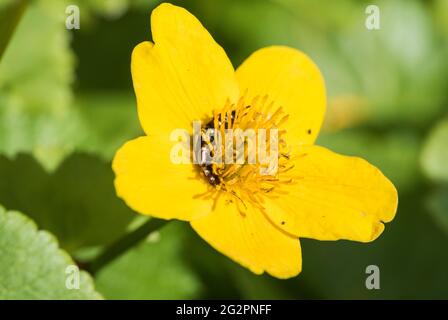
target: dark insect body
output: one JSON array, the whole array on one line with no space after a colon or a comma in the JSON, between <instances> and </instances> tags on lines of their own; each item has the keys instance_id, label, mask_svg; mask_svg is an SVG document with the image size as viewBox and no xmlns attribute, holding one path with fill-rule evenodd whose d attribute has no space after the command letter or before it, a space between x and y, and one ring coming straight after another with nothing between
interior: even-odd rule
<instances>
[{"instance_id":1,"label":"dark insect body","mask_svg":"<svg viewBox=\"0 0 448 320\"><path fill-rule=\"evenodd\" d=\"M210 141L208 142L201 138L201 158L199 164L205 177L209 184L213 186L217 186L220 184L221 180L219 176L213 172L213 166L211 163L210 155L211 145L214 142L215 128L214 118L206 124L203 133L209 131L210 135ZM228 129L233 123L236 113L234 109L230 115L230 121L226 114L224 122L225 129ZM218 117L218 127L222 127L221 114ZM229 122L231 123L229 127Z\"/></svg>"}]
</instances>

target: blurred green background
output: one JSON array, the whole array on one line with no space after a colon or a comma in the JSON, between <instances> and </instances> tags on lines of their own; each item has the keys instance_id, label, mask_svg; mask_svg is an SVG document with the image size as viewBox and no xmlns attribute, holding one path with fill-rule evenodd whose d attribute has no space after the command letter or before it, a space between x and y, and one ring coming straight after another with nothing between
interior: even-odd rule
<instances>
[{"instance_id":1,"label":"blurred green background","mask_svg":"<svg viewBox=\"0 0 448 320\"><path fill-rule=\"evenodd\" d=\"M234 298L285 299L384 299L448 298L448 0L343 1L267 0L195 0L171 1L194 13L226 51L236 67L255 49L274 44L288 45L303 50L318 64L326 80L329 102L325 125L318 143L338 152L363 157L379 167L395 184L399 192L399 212L379 239L372 243L302 241L303 271L298 277L286 281L252 274L215 251L198 237L185 223L172 222L100 271L93 279L84 272L80 291L74 295L63 290L64 274L52 275L55 264L61 268L75 260L81 265L93 257L105 246L142 223L143 219L131 211L115 195L110 163L115 151L124 142L142 134L138 121L129 65L131 51L136 44L150 38L149 14L159 2L152 0L33 0L27 5L0 63L0 206L24 213L8 213L0 208L0 298L89 298L101 296L108 299ZM15 0L0 0L0 42L5 41L14 11ZM67 4L77 4L81 10L80 30L65 30ZM366 266L378 265L381 272L381 290L366 290ZM380 8L381 30L367 30L365 9L371 3ZM44 237L29 220L55 236ZM57 250L55 238L64 251ZM41 280L28 284L38 275Z\"/></svg>"}]
</instances>

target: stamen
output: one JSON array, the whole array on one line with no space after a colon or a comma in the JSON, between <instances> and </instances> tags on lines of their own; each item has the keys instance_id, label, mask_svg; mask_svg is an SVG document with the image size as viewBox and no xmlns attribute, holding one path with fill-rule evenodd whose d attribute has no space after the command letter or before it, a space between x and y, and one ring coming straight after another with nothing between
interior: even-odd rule
<instances>
[{"instance_id":1,"label":"stamen","mask_svg":"<svg viewBox=\"0 0 448 320\"><path fill-rule=\"evenodd\" d=\"M282 129L290 116L285 114L281 106L274 108L275 102L269 100L268 96L257 96L247 102L246 93L234 104L227 101L223 108L213 112L213 118L207 121L202 133L201 155L209 155L213 158L217 151L215 138L206 134L207 130L213 130L222 137L226 137L226 130L230 129L253 130L257 133L256 138L258 147L258 129L264 129L267 133L265 146L267 150L271 150L271 128L278 131L278 145L275 150L278 151L278 161L275 170L270 168L268 164L260 164L258 150L256 148L257 160L255 164L247 163L249 150L248 141L244 140L244 163L226 163L222 161L218 163L202 158L198 166L200 175L210 184L208 195L204 194L200 197L211 196L216 198L220 195L226 195L228 201L235 202L242 215L248 204L263 210L265 197L276 197L284 192L284 186L294 182L289 172L294 166L291 159L290 152L285 140L286 130ZM231 149L231 156L234 162L237 158L236 147ZM229 151L224 146L225 141L221 141L224 153ZM263 168L268 174L261 174ZM226 154L222 154L223 160ZM233 146L235 141L231 141Z\"/></svg>"}]
</instances>

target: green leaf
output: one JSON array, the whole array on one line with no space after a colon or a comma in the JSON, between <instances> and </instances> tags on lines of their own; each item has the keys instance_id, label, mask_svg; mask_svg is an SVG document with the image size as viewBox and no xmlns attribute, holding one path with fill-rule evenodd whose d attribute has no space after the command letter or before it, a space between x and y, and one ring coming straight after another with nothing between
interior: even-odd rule
<instances>
[{"instance_id":1,"label":"green leaf","mask_svg":"<svg viewBox=\"0 0 448 320\"><path fill-rule=\"evenodd\" d=\"M421 158L423 169L427 176L436 181L448 182L448 150L447 146L448 136L448 119L445 119L438 124L430 133L424 145Z\"/></svg>"},{"instance_id":2,"label":"green leaf","mask_svg":"<svg viewBox=\"0 0 448 320\"><path fill-rule=\"evenodd\" d=\"M0 207L0 295L0 299L98 299L102 298L94 289L92 280L86 272L79 272L79 289L66 286L68 274L66 268L75 264L67 253L58 248L57 240L49 233L45 231L38 231L34 222L19 212L7 211Z\"/></svg>"},{"instance_id":3,"label":"green leaf","mask_svg":"<svg viewBox=\"0 0 448 320\"><path fill-rule=\"evenodd\" d=\"M439 226L448 234L448 187L443 187L433 193L427 200L427 204L429 211L433 217L438 226Z\"/></svg>"},{"instance_id":4,"label":"green leaf","mask_svg":"<svg viewBox=\"0 0 448 320\"><path fill-rule=\"evenodd\" d=\"M15 0L0 0L0 9L3 9L11 5Z\"/></svg>"},{"instance_id":5,"label":"green leaf","mask_svg":"<svg viewBox=\"0 0 448 320\"><path fill-rule=\"evenodd\" d=\"M160 232L156 232L149 235L148 239L124 254L99 271L96 277L96 284L99 292L109 299L190 299L196 297L201 287L198 279L191 269L182 259L182 248L185 238L183 228L188 228L187 224L180 222L170 222L170 224L163 228Z\"/></svg>"},{"instance_id":6,"label":"green leaf","mask_svg":"<svg viewBox=\"0 0 448 320\"><path fill-rule=\"evenodd\" d=\"M53 170L70 154L75 150L97 153L106 159L111 160L114 153L122 143L142 133L138 122L134 95L129 94L105 93L78 97L73 101L71 85L74 71L73 57L69 44L69 34L76 31L67 31L64 24L66 17L65 8L66 2L53 0L37 0L30 4L0 65L0 131L0 152L9 156L22 152L32 153L47 170ZM112 15L126 9L127 1L90 1L81 7L81 16L85 11L96 10ZM130 51L119 58L129 59ZM81 55L82 66L86 65L86 59ZM128 66L125 74L130 74ZM45 42L45 45L32 45ZM92 62L97 65L97 59ZM79 41L76 33L75 40Z\"/></svg>"},{"instance_id":7,"label":"green leaf","mask_svg":"<svg viewBox=\"0 0 448 320\"><path fill-rule=\"evenodd\" d=\"M365 10L367 4L360 2L345 2L350 4L345 10L337 9L327 0L308 2L301 1L299 5L293 5L294 1L283 0L296 10L297 18L302 17L303 6L314 9L323 8L324 14L305 16L304 21L298 19L298 30L303 30L298 35L298 45L311 55L321 68L327 83L331 103L333 97L354 96L362 97L366 100L370 117L368 121L376 125L395 125L399 122L415 125L428 124L441 110L445 92L447 62L444 51L438 42L427 8L417 1L378 1L374 3L380 8L380 30L369 30L364 27L366 17ZM320 25L318 20L322 20L322 15L333 16L332 20L326 16L326 25Z\"/></svg>"},{"instance_id":8,"label":"green leaf","mask_svg":"<svg viewBox=\"0 0 448 320\"><path fill-rule=\"evenodd\" d=\"M427 8L421 2L413 1L382 1L377 3L381 11L381 29L373 31L365 28L351 28L348 35L342 34L339 40L344 55L351 60L354 67L359 73L363 87L361 94L365 95L370 102L371 122L382 125L386 123L395 126L397 121L409 123L413 125L426 124L436 117L441 109L445 94L445 89L443 84L446 80L447 61L444 57L445 53L437 41ZM361 26L365 19L364 15L354 22Z\"/></svg>"},{"instance_id":9,"label":"green leaf","mask_svg":"<svg viewBox=\"0 0 448 320\"><path fill-rule=\"evenodd\" d=\"M85 0L82 7L85 8L87 7L90 11L111 17L119 17L127 11L129 4L129 0Z\"/></svg>"},{"instance_id":10,"label":"green leaf","mask_svg":"<svg viewBox=\"0 0 448 320\"><path fill-rule=\"evenodd\" d=\"M433 217L435 222L448 234L448 187L444 187L439 189L429 196L427 200L427 204L429 211Z\"/></svg>"},{"instance_id":11,"label":"green leaf","mask_svg":"<svg viewBox=\"0 0 448 320\"><path fill-rule=\"evenodd\" d=\"M130 5L134 0L83 0L82 2L76 3L79 6L81 19L80 24L80 32L84 32L86 30L90 30L97 27L98 21L105 17L109 23L113 20L118 20L127 13Z\"/></svg>"},{"instance_id":12,"label":"green leaf","mask_svg":"<svg viewBox=\"0 0 448 320\"><path fill-rule=\"evenodd\" d=\"M144 134L141 129L138 118L136 105L134 96L129 94L111 93L102 93L104 94L85 95L76 99L75 105L79 113L83 125L83 129L79 133L76 150L96 154L109 161L112 160L114 154L125 142Z\"/></svg>"},{"instance_id":13,"label":"green leaf","mask_svg":"<svg viewBox=\"0 0 448 320\"><path fill-rule=\"evenodd\" d=\"M433 4L432 9L434 17L434 19L445 40L445 44L447 44L448 42L447 38L448 34L448 2L444 0L435 0Z\"/></svg>"},{"instance_id":14,"label":"green leaf","mask_svg":"<svg viewBox=\"0 0 448 320\"><path fill-rule=\"evenodd\" d=\"M71 107L72 96L71 87L74 64L69 42L69 35L65 25L66 13L65 15L66 2L58 0L36 0L29 4L1 61L0 68L0 153L12 155L22 152L32 152L47 169L54 169L66 155L71 152L75 143L79 126L79 120L77 115Z\"/></svg>"},{"instance_id":15,"label":"green leaf","mask_svg":"<svg viewBox=\"0 0 448 320\"><path fill-rule=\"evenodd\" d=\"M121 235L135 214L116 196L113 184L114 177L109 163L89 155L75 154L65 160L59 168L52 174L47 173L30 155L19 155L14 161L0 156L0 202L6 206L29 214L41 227L50 231L57 236L63 248L71 252L82 247L101 245L107 244Z\"/></svg>"},{"instance_id":16,"label":"green leaf","mask_svg":"<svg viewBox=\"0 0 448 320\"><path fill-rule=\"evenodd\" d=\"M2 32L0 35L0 60L13 34L18 23L24 12L28 2L27 0L18 0L12 4L8 2L4 3L0 3L0 29Z\"/></svg>"}]
</instances>

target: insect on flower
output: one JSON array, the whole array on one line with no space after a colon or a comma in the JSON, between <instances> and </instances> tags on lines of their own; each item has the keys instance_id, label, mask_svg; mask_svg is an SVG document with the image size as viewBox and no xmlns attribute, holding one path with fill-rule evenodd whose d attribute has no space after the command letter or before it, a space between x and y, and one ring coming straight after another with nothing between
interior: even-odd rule
<instances>
[{"instance_id":1,"label":"insect on flower","mask_svg":"<svg viewBox=\"0 0 448 320\"><path fill-rule=\"evenodd\" d=\"M153 42L145 41L136 46L132 55L131 68L140 121L146 135L126 143L118 151L113 162L117 194L133 209L143 214L159 218L188 221L196 232L217 250L257 274L265 272L279 278L290 278L300 273L302 266L299 238L311 238L319 240L333 240L344 239L363 242L374 241L383 231L385 222L391 221L396 213L398 198L396 188L378 169L361 158L339 155L325 148L314 145L324 117L326 102L324 81L318 68L308 56L294 48L274 46L257 50L235 71L226 54L196 18L185 9L164 3L152 11L151 24ZM242 130L267 131L269 139L278 135L276 170L262 173L263 163L239 163L235 161L210 162L208 157L215 152L213 140L201 140L198 163L173 163L170 159L173 143L170 136L173 129L186 128L189 137L193 136L192 121L200 121L205 124L204 130L219 132L225 137L226 130ZM261 151L257 149L256 155L261 157Z\"/></svg>"}]
</instances>

